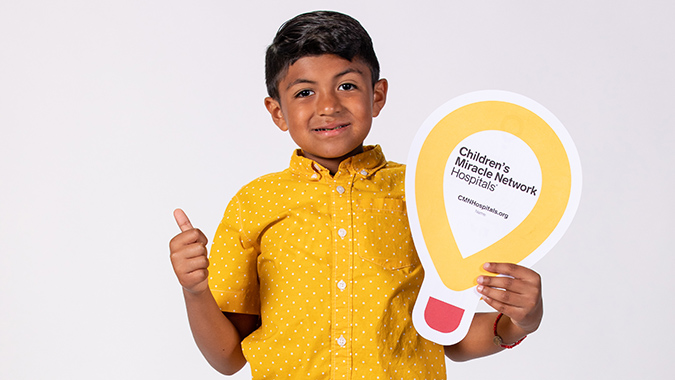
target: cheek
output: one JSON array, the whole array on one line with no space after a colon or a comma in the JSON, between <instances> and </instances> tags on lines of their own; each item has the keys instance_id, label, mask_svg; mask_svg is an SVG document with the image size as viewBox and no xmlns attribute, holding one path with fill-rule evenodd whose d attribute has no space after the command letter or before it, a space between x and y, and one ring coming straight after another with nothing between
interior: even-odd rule
<instances>
[{"instance_id":1,"label":"cheek","mask_svg":"<svg viewBox=\"0 0 675 380\"><path fill-rule=\"evenodd\" d=\"M371 118L375 116L374 114L375 112L373 99L372 94L372 92L369 96L364 99L363 100L362 104L363 112L364 114Z\"/></svg>"},{"instance_id":2,"label":"cheek","mask_svg":"<svg viewBox=\"0 0 675 380\"><path fill-rule=\"evenodd\" d=\"M358 117L363 119L372 117L372 105L368 98L362 98L357 101L352 103L350 108L353 115L358 115Z\"/></svg>"},{"instance_id":3,"label":"cheek","mask_svg":"<svg viewBox=\"0 0 675 380\"><path fill-rule=\"evenodd\" d=\"M283 114L283 118L285 122L288 131L292 134L299 124L299 121L297 113L294 109L290 108L287 108Z\"/></svg>"},{"instance_id":4,"label":"cheek","mask_svg":"<svg viewBox=\"0 0 675 380\"><path fill-rule=\"evenodd\" d=\"M299 105L295 105L288 108L286 114L285 112L286 119L288 123L299 124L306 123L308 119L309 115L308 107L305 105L301 106Z\"/></svg>"}]
</instances>

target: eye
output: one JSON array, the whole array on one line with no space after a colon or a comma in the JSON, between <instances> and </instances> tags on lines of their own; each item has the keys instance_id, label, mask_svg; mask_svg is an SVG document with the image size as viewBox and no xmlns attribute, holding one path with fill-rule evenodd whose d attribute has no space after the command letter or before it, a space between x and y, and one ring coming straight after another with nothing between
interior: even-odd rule
<instances>
[{"instance_id":1,"label":"eye","mask_svg":"<svg viewBox=\"0 0 675 380\"><path fill-rule=\"evenodd\" d=\"M296 93L295 97L297 98L301 98L309 96L313 94L313 91L305 89L306 90L302 90L297 93Z\"/></svg>"},{"instance_id":2,"label":"eye","mask_svg":"<svg viewBox=\"0 0 675 380\"><path fill-rule=\"evenodd\" d=\"M356 85L355 85L351 83L344 83L339 86L339 88L340 90L347 91L353 90L357 88Z\"/></svg>"}]
</instances>

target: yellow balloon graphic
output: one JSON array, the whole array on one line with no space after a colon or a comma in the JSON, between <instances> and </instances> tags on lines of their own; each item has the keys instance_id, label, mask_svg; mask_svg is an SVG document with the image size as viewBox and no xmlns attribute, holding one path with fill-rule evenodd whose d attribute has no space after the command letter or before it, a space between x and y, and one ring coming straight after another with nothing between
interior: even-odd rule
<instances>
[{"instance_id":1,"label":"yellow balloon graphic","mask_svg":"<svg viewBox=\"0 0 675 380\"><path fill-rule=\"evenodd\" d=\"M492 275L481 268L485 262L509 262L529 266L551 249L570 224L579 202L581 189L581 168L575 146L561 123L547 110L537 103L523 96L503 91L482 91L464 95L445 104L426 120L412 144L406 176L406 198L412 234L422 264L425 270L425 277L413 311L413 322L418 332L426 338L442 344L454 344L463 338L468 330L480 297L474 290L478 276L482 274ZM523 157L524 152L515 146L496 147L500 144L518 144L533 153L534 166L541 170L541 184L536 193L536 200L523 201L523 191L516 191L498 177L489 177L497 186L480 189L475 186L470 190L457 190L451 182L451 191L470 191L497 204L499 209L520 209L523 219L504 221L458 213L458 220L450 224L447 203L458 199L446 199L448 186L444 181L458 181L454 177L446 178L448 166L457 164L451 157L464 142L469 141L484 141L488 155L509 152L513 160ZM464 232L469 238L482 238L487 241L475 252L461 253L452 226L469 219L490 231L500 228L506 229L506 234L491 242L481 236ZM484 174L491 168L484 162L473 169ZM490 140L506 134L516 137L503 140ZM523 208L528 201L532 210ZM532 171L531 166L521 170Z\"/></svg>"},{"instance_id":2,"label":"yellow balloon graphic","mask_svg":"<svg viewBox=\"0 0 675 380\"><path fill-rule=\"evenodd\" d=\"M443 282L448 288L458 291L464 290L476 285L475 279L482 271L482 264L489 261L497 261L518 263L536 249L550 234L558 224L566 208L571 188L571 180L569 162L565 149L556 134L539 116L520 106L506 102L488 101L464 106L448 115L436 125L426 139L420 152L415 174L416 188L415 200L425 243L436 268L448 268L439 272ZM496 129L515 135L525 142L535 153L542 170L542 185L538 200L529 216L514 230L496 243L465 259L459 251L448 221L443 194L443 183L445 167L451 152L465 138L477 132Z\"/></svg>"}]
</instances>

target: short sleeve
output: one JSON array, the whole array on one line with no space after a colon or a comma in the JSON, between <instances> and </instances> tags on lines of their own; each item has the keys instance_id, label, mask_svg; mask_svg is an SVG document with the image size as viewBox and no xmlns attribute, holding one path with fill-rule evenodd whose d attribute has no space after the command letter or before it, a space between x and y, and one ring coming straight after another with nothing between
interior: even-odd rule
<instances>
[{"instance_id":1,"label":"short sleeve","mask_svg":"<svg viewBox=\"0 0 675 380\"><path fill-rule=\"evenodd\" d=\"M211 248L209 259L209 286L213 296L222 311L247 314L260 314L259 283L257 273L257 258L259 253L255 245L245 235L241 217L241 204L236 196L231 201L217 230Z\"/></svg>"}]
</instances>

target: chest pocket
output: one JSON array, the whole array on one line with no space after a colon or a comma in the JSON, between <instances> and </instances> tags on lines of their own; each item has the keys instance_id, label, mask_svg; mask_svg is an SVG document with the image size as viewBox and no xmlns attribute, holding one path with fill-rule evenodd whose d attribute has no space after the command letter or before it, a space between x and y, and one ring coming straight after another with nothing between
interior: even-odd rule
<instances>
[{"instance_id":1,"label":"chest pocket","mask_svg":"<svg viewBox=\"0 0 675 380\"><path fill-rule=\"evenodd\" d=\"M419 262L417 256L410 233L404 199L396 198L377 198L364 201L360 200L354 203L356 252L363 259L381 266L387 269L394 270L414 266Z\"/></svg>"}]
</instances>

